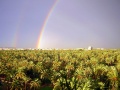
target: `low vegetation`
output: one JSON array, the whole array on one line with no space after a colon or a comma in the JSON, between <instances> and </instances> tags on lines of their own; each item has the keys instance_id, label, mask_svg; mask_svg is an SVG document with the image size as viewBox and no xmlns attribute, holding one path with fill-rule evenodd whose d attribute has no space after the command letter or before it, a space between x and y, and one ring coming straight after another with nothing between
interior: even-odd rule
<instances>
[{"instance_id":1,"label":"low vegetation","mask_svg":"<svg viewBox=\"0 0 120 90\"><path fill-rule=\"evenodd\" d=\"M120 50L1 50L0 53L0 90L50 90L119 90L120 86Z\"/></svg>"}]
</instances>

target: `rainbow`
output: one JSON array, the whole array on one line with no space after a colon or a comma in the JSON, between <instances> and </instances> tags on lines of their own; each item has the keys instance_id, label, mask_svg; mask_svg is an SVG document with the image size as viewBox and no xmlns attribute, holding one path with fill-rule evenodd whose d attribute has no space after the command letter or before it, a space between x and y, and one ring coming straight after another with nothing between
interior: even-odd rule
<instances>
[{"instance_id":1,"label":"rainbow","mask_svg":"<svg viewBox=\"0 0 120 90\"><path fill-rule=\"evenodd\" d=\"M42 48L40 47L43 33L45 29L46 25L48 22L49 18L51 15L53 11L59 0L56 0L49 11L45 19L41 29L40 28L40 32L37 44L37 48Z\"/></svg>"},{"instance_id":2,"label":"rainbow","mask_svg":"<svg viewBox=\"0 0 120 90\"><path fill-rule=\"evenodd\" d=\"M27 5L28 1L25 1L22 5L19 16L18 22L16 26L16 30L13 37L14 37L13 40L13 47L18 47L19 36L20 28L22 24L24 21L25 14L26 10L28 3Z\"/></svg>"}]
</instances>

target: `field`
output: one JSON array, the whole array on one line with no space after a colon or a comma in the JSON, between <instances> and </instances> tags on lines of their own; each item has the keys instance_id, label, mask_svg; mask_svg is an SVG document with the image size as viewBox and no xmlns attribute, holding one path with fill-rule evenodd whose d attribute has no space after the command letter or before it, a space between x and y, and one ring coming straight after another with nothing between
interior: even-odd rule
<instances>
[{"instance_id":1,"label":"field","mask_svg":"<svg viewBox=\"0 0 120 90\"><path fill-rule=\"evenodd\" d=\"M120 50L0 50L0 90L119 90L120 86Z\"/></svg>"}]
</instances>

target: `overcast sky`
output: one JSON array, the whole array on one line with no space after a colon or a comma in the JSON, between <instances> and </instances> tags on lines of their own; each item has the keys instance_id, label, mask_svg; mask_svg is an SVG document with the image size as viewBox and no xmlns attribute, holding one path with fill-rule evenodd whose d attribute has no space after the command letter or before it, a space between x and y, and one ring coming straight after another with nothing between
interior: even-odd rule
<instances>
[{"instance_id":1,"label":"overcast sky","mask_svg":"<svg viewBox=\"0 0 120 90\"><path fill-rule=\"evenodd\" d=\"M53 9L48 19L43 32L41 42L40 48L86 48L89 46L104 48L120 48L120 0L58 0L57 4L56 5ZM37 46L38 40L42 26L43 26L44 22L56 0L0 0L0 47L10 47L31 48L36 48Z\"/></svg>"}]
</instances>

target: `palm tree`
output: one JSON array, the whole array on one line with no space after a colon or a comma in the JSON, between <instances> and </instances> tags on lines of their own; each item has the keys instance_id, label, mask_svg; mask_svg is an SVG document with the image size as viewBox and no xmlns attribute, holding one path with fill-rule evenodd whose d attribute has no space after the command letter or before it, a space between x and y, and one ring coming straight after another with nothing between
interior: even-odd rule
<instances>
[{"instance_id":1,"label":"palm tree","mask_svg":"<svg viewBox=\"0 0 120 90\"><path fill-rule=\"evenodd\" d=\"M24 82L24 86L25 90L27 90L27 85L28 83L31 79L27 77L25 77L23 78Z\"/></svg>"},{"instance_id":2,"label":"palm tree","mask_svg":"<svg viewBox=\"0 0 120 90\"><path fill-rule=\"evenodd\" d=\"M20 79L22 79L27 76L25 74L24 72L17 72L15 76L15 78L19 80Z\"/></svg>"},{"instance_id":3,"label":"palm tree","mask_svg":"<svg viewBox=\"0 0 120 90\"><path fill-rule=\"evenodd\" d=\"M22 90L22 89L24 85L22 84L24 83L16 79L14 79L11 85L11 89L9 90Z\"/></svg>"},{"instance_id":4,"label":"palm tree","mask_svg":"<svg viewBox=\"0 0 120 90\"><path fill-rule=\"evenodd\" d=\"M30 82L30 89L36 90L37 89L40 87L40 82L38 78Z\"/></svg>"},{"instance_id":5,"label":"palm tree","mask_svg":"<svg viewBox=\"0 0 120 90\"><path fill-rule=\"evenodd\" d=\"M118 72L115 66L111 66L109 69L109 71L107 75L109 80L110 80L110 89L114 90L118 90Z\"/></svg>"}]
</instances>

